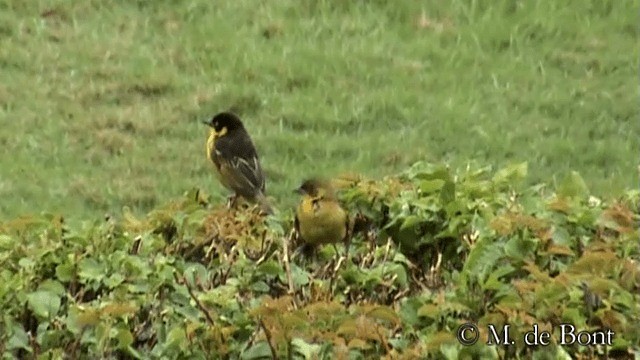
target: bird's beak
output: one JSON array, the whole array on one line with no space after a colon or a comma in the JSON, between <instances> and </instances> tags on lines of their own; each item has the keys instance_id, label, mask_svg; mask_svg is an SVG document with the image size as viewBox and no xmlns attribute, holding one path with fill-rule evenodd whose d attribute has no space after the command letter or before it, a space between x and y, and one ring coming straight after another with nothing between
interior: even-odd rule
<instances>
[{"instance_id":1,"label":"bird's beak","mask_svg":"<svg viewBox=\"0 0 640 360\"><path fill-rule=\"evenodd\" d=\"M293 192L298 194L302 195L306 192L301 188L296 188L298 189L293 190Z\"/></svg>"},{"instance_id":2,"label":"bird's beak","mask_svg":"<svg viewBox=\"0 0 640 360\"><path fill-rule=\"evenodd\" d=\"M212 126L211 125L210 121L204 120L203 119L202 123L208 126Z\"/></svg>"}]
</instances>

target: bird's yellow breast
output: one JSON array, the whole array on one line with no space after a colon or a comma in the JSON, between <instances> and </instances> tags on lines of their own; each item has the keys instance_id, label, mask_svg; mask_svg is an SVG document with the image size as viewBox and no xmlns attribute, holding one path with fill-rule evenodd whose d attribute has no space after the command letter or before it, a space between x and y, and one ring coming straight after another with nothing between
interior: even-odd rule
<instances>
[{"instance_id":1,"label":"bird's yellow breast","mask_svg":"<svg viewBox=\"0 0 640 360\"><path fill-rule=\"evenodd\" d=\"M206 155L208 160L213 161L212 158L212 153L214 150L215 146L216 134L215 130L211 129L209 133L209 135L206 142Z\"/></svg>"},{"instance_id":2,"label":"bird's yellow breast","mask_svg":"<svg viewBox=\"0 0 640 360\"><path fill-rule=\"evenodd\" d=\"M300 235L304 242L312 244L323 244L339 242L345 238L346 232L346 213L336 201L316 200L310 197L304 197L297 209Z\"/></svg>"},{"instance_id":3,"label":"bird's yellow breast","mask_svg":"<svg viewBox=\"0 0 640 360\"><path fill-rule=\"evenodd\" d=\"M227 129L225 126L220 132L216 132L215 129L210 129L209 135L207 139L206 146L206 154L207 158L214 166L216 170L215 172L216 176L221 183L227 188L232 189L231 185L228 180L230 178L230 174L227 173L229 169L224 165L227 163L219 160L215 148L215 144L218 139L223 136L227 133Z\"/></svg>"}]
</instances>

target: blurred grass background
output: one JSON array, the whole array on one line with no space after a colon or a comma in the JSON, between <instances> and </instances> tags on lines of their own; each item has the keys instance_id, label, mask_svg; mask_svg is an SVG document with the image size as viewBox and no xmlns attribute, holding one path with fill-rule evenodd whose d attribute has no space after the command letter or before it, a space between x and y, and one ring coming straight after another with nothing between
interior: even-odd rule
<instances>
[{"instance_id":1,"label":"blurred grass background","mask_svg":"<svg viewBox=\"0 0 640 360\"><path fill-rule=\"evenodd\" d=\"M637 116L637 1L575 0L562 2L501 0L484 2L474 0L430 1L331 0L233 1L126 1L122 0L46 1L0 0L0 220L26 213L61 212L70 217L99 215L128 206L141 213L193 187L201 187L222 201L229 193L218 185L203 154L207 129L199 121L229 107L241 114L256 143L268 176L267 191L281 207L294 204L291 189L309 174L335 175L348 170L377 178L398 171L417 160L444 161L457 168L472 162L501 166L511 162L529 161L531 182L553 182L573 168L581 173L594 193L610 197L638 184L638 159L640 127Z\"/></svg>"}]
</instances>

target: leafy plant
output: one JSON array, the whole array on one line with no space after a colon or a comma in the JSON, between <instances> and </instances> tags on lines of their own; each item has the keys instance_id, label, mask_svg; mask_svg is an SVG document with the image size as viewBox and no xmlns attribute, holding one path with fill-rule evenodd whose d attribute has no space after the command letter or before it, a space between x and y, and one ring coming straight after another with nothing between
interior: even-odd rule
<instances>
[{"instance_id":1,"label":"leafy plant","mask_svg":"<svg viewBox=\"0 0 640 360\"><path fill-rule=\"evenodd\" d=\"M211 204L207 195L196 189L140 218L125 210L120 217L70 226L58 215L23 217L0 224L0 350L5 358L196 358L386 358L535 357L568 357L629 356L640 351L640 312L639 191L629 191L620 199L603 200L592 197L578 173L572 173L551 192L544 185L522 188L528 167L521 163L493 172L488 168L470 168L455 173L443 165L418 163L397 176L375 181L354 176L335 179L342 200L351 213L354 238L349 258L342 257L329 246L321 249L320 260L291 258L291 211L285 211L266 219L250 208L231 209ZM571 324L581 331L615 331L611 346L561 345L560 324ZM482 340L471 346L462 346L455 337L459 325L470 322L478 325ZM514 346L488 346L489 324L499 328L508 323ZM548 347L528 346L522 339L535 325L553 335Z\"/></svg>"}]
</instances>

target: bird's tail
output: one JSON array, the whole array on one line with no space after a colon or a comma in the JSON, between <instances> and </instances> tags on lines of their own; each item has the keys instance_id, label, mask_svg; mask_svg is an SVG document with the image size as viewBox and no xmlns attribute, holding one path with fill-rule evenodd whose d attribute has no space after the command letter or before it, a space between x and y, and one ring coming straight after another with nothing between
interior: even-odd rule
<instances>
[{"instance_id":1,"label":"bird's tail","mask_svg":"<svg viewBox=\"0 0 640 360\"><path fill-rule=\"evenodd\" d=\"M256 201L260 207L261 211L267 214L268 215L272 215L273 213L273 208L270 204L269 201L264 194L260 193L256 197Z\"/></svg>"}]
</instances>

